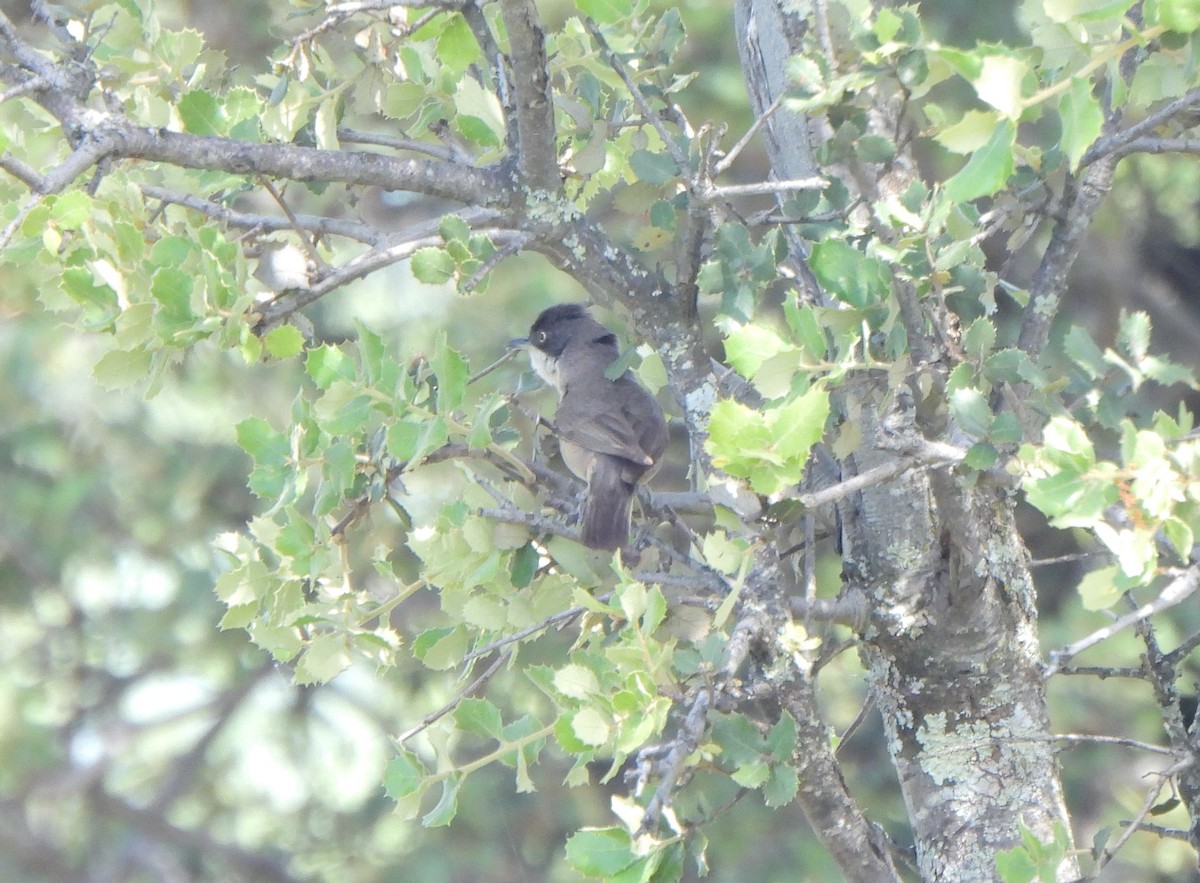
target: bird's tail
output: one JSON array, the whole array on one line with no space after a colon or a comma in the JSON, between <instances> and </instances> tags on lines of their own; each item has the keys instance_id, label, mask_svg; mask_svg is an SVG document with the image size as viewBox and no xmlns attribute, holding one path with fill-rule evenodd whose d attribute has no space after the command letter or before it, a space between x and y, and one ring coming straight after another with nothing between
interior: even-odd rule
<instances>
[{"instance_id":1,"label":"bird's tail","mask_svg":"<svg viewBox=\"0 0 1200 883\"><path fill-rule=\"evenodd\" d=\"M615 549L625 545L629 534L632 498L636 485L630 483L624 478L622 465L616 460L603 456L597 457L590 474L588 491L583 511L581 530L583 543L592 549Z\"/></svg>"}]
</instances>

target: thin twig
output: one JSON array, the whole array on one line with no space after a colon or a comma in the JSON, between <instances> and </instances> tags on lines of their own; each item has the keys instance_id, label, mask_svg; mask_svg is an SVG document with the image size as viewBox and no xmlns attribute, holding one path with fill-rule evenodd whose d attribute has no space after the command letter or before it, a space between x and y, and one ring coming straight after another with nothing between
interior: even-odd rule
<instances>
[{"instance_id":1,"label":"thin twig","mask_svg":"<svg viewBox=\"0 0 1200 883\"><path fill-rule=\"evenodd\" d=\"M756 119L734 146L728 152L723 159L716 163L713 168L714 175L719 175L729 168L761 128L768 120L781 106L786 94L782 91L767 108Z\"/></svg>"},{"instance_id":2,"label":"thin twig","mask_svg":"<svg viewBox=\"0 0 1200 883\"><path fill-rule=\"evenodd\" d=\"M319 253L315 245L309 236L304 235L304 231L297 217L285 200L280 192L269 179L264 176L260 176L260 182L280 207L294 230L299 234L299 238L309 257L321 278L333 270Z\"/></svg>"},{"instance_id":3,"label":"thin twig","mask_svg":"<svg viewBox=\"0 0 1200 883\"><path fill-rule=\"evenodd\" d=\"M733 196L767 194L807 190L820 190L829 185L827 179L819 176L779 181L768 181L736 185L725 185L715 187L712 192L713 198L725 198Z\"/></svg>"},{"instance_id":4,"label":"thin twig","mask_svg":"<svg viewBox=\"0 0 1200 883\"><path fill-rule=\"evenodd\" d=\"M417 724L395 738L396 745L402 745L412 738L424 731L437 721L452 711L464 700L485 684L510 658L512 652L508 652L498 655L484 672L457 692L453 698L439 709L427 715Z\"/></svg>"},{"instance_id":5,"label":"thin twig","mask_svg":"<svg viewBox=\"0 0 1200 883\"><path fill-rule=\"evenodd\" d=\"M189 194L180 193L152 185L142 185L140 189L144 196L166 203L183 206L199 212L232 228L274 232L290 229L298 229L318 236L335 235L372 245L379 245L385 241L384 235L375 227L346 219L315 215L293 214L289 219L269 215L237 211L213 201Z\"/></svg>"},{"instance_id":6,"label":"thin twig","mask_svg":"<svg viewBox=\"0 0 1200 883\"><path fill-rule=\"evenodd\" d=\"M383 134L363 132L345 128L339 128L336 133L340 142L351 144L366 144L400 150L425 154L449 162L462 162L468 158L458 151L443 145Z\"/></svg>"},{"instance_id":7,"label":"thin twig","mask_svg":"<svg viewBox=\"0 0 1200 883\"><path fill-rule=\"evenodd\" d=\"M1143 804L1116 842L1105 848L1097 860L1093 876L1098 876L1105 866L1114 858L1116 854L1142 825L1156 803L1158 798L1171 776L1193 764L1193 758L1189 757L1179 761L1163 771L1151 773L1157 777L1157 783L1148 790Z\"/></svg>"},{"instance_id":8,"label":"thin twig","mask_svg":"<svg viewBox=\"0 0 1200 883\"><path fill-rule=\"evenodd\" d=\"M865 489L896 478L910 470L950 465L960 462L965 458L966 452L948 445L939 445L936 450L923 451L919 454L899 458L820 490L797 495L795 499L808 509L836 502Z\"/></svg>"},{"instance_id":9,"label":"thin twig","mask_svg":"<svg viewBox=\"0 0 1200 883\"><path fill-rule=\"evenodd\" d=\"M463 662L465 664L499 649L559 624L568 622L572 619L587 612L587 608L577 605L552 615L538 623L528 627L510 635L505 636L476 649L464 657Z\"/></svg>"},{"instance_id":10,"label":"thin twig","mask_svg":"<svg viewBox=\"0 0 1200 883\"><path fill-rule=\"evenodd\" d=\"M671 794L682 774L684 761L695 752L707 728L707 714L711 700L710 688L702 688L698 693L683 723L664 760L659 765L659 784L646 808L637 834L642 835L650 832L657 823L663 812L670 804Z\"/></svg>"},{"instance_id":11,"label":"thin twig","mask_svg":"<svg viewBox=\"0 0 1200 883\"><path fill-rule=\"evenodd\" d=\"M596 43L605 59L622 80L640 111L658 133L666 148L682 174L689 168L687 155L667 130L660 117L652 108L626 67L612 50L597 25L589 18L584 18L584 25L589 34Z\"/></svg>"},{"instance_id":12,"label":"thin twig","mask_svg":"<svg viewBox=\"0 0 1200 883\"><path fill-rule=\"evenodd\" d=\"M1143 679L1147 676L1141 668L1112 668L1096 666L1064 666L1059 669L1058 674L1067 675L1074 675L1095 676L1101 680L1116 677L1135 679Z\"/></svg>"},{"instance_id":13,"label":"thin twig","mask_svg":"<svg viewBox=\"0 0 1200 883\"><path fill-rule=\"evenodd\" d=\"M1200 566L1192 566L1174 579L1156 598L1084 638L1050 654L1050 659L1043 675L1048 678L1058 672L1064 663L1076 655L1159 612L1179 604L1195 593L1200 586Z\"/></svg>"},{"instance_id":14,"label":"thin twig","mask_svg":"<svg viewBox=\"0 0 1200 883\"><path fill-rule=\"evenodd\" d=\"M1142 120L1126 129L1109 136L1098 139L1079 162L1082 168L1109 154L1123 155L1122 148L1144 135L1151 132L1183 110L1200 103L1200 86L1190 90L1181 97L1168 103Z\"/></svg>"}]
</instances>

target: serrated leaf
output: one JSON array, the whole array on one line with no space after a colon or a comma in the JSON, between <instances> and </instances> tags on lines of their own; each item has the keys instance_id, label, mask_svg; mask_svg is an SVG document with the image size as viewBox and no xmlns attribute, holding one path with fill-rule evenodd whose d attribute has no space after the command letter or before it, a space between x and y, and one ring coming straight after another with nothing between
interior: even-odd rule
<instances>
[{"instance_id":1,"label":"serrated leaf","mask_svg":"<svg viewBox=\"0 0 1200 883\"><path fill-rule=\"evenodd\" d=\"M950 411L959 427L965 432L977 438L986 436L992 417L992 412L986 397L979 390L967 387L956 390L949 395Z\"/></svg>"},{"instance_id":2,"label":"serrated leaf","mask_svg":"<svg viewBox=\"0 0 1200 883\"><path fill-rule=\"evenodd\" d=\"M434 247L426 247L417 250L412 256L410 264L413 275L419 281L426 284L442 284L451 278L457 269L457 265L452 257L445 249Z\"/></svg>"},{"instance_id":3,"label":"serrated leaf","mask_svg":"<svg viewBox=\"0 0 1200 883\"><path fill-rule=\"evenodd\" d=\"M1136 362L1140 362L1146 358L1149 350L1151 331L1151 325L1149 315L1141 310L1122 315L1118 330L1117 341L1122 353Z\"/></svg>"},{"instance_id":4,"label":"serrated leaf","mask_svg":"<svg viewBox=\"0 0 1200 883\"><path fill-rule=\"evenodd\" d=\"M439 223L438 232L446 242L459 241L465 242L470 239L471 232L467 222L459 215L451 213L443 217Z\"/></svg>"},{"instance_id":5,"label":"serrated leaf","mask_svg":"<svg viewBox=\"0 0 1200 883\"><path fill-rule=\"evenodd\" d=\"M1014 164L1013 151L1015 140L1015 128L1011 122L1006 121L997 126L984 146L972 154L967 163L945 184L944 193L951 201L959 203L994 194L1004 187L1012 173Z\"/></svg>"},{"instance_id":6,"label":"serrated leaf","mask_svg":"<svg viewBox=\"0 0 1200 883\"><path fill-rule=\"evenodd\" d=\"M1123 594L1123 590L1117 587L1117 579L1121 571L1116 565L1099 568L1088 573L1081 580L1077 588L1083 607L1088 610L1105 610L1118 602Z\"/></svg>"},{"instance_id":7,"label":"serrated leaf","mask_svg":"<svg viewBox=\"0 0 1200 883\"><path fill-rule=\"evenodd\" d=\"M569 862L576 870L586 875L607 878L632 865L636 859L628 832L621 828L585 829L574 834L567 840L566 855Z\"/></svg>"},{"instance_id":8,"label":"serrated leaf","mask_svg":"<svg viewBox=\"0 0 1200 883\"><path fill-rule=\"evenodd\" d=\"M472 33L468 24L462 15L455 13L446 25L437 41L436 50L438 61L452 71L460 73L480 57L479 46Z\"/></svg>"},{"instance_id":9,"label":"serrated leaf","mask_svg":"<svg viewBox=\"0 0 1200 883\"><path fill-rule=\"evenodd\" d=\"M263 342L267 352L277 359L287 359L299 354L304 348L304 338L299 329L292 325L283 325L273 329L264 336Z\"/></svg>"},{"instance_id":10,"label":"serrated leaf","mask_svg":"<svg viewBox=\"0 0 1200 883\"><path fill-rule=\"evenodd\" d=\"M996 337L996 329L992 322L981 316L971 324L963 336L963 348L967 354L977 361L982 361L990 352L995 343Z\"/></svg>"},{"instance_id":11,"label":"serrated leaf","mask_svg":"<svg viewBox=\"0 0 1200 883\"><path fill-rule=\"evenodd\" d=\"M178 112L186 130L192 134L206 136L224 134L227 122L221 101L211 93L205 90L194 90L183 95L178 104Z\"/></svg>"},{"instance_id":12,"label":"serrated leaf","mask_svg":"<svg viewBox=\"0 0 1200 883\"><path fill-rule=\"evenodd\" d=\"M571 663L555 672L553 682L555 689L567 697L581 700L600 693L601 687L595 673L590 669L580 664Z\"/></svg>"},{"instance_id":13,"label":"serrated leaf","mask_svg":"<svg viewBox=\"0 0 1200 883\"><path fill-rule=\"evenodd\" d=\"M623 22L632 14L632 0L576 0L577 7L585 14L599 22L605 24Z\"/></svg>"},{"instance_id":14,"label":"serrated leaf","mask_svg":"<svg viewBox=\"0 0 1200 883\"><path fill-rule=\"evenodd\" d=\"M152 353L142 349L130 350L114 350L104 355L93 368L92 375L97 382L109 389L124 389L147 379L150 373L152 362Z\"/></svg>"},{"instance_id":15,"label":"serrated leaf","mask_svg":"<svg viewBox=\"0 0 1200 883\"><path fill-rule=\"evenodd\" d=\"M885 264L877 259L869 257L840 239L827 239L814 244L808 264L824 288L852 307L863 310L885 298L889 290L889 273Z\"/></svg>"},{"instance_id":16,"label":"serrated leaf","mask_svg":"<svg viewBox=\"0 0 1200 883\"><path fill-rule=\"evenodd\" d=\"M268 423L260 418L249 418L237 424L236 435L239 446L249 454L255 462L256 468L250 479L251 489L261 497L274 498L281 493L286 476L285 468L290 455L290 446L285 435L272 429Z\"/></svg>"},{"instance_id":17,"label":"serrated leaf","mask_svg":"<svg viewBox=\"0 0 1200 883\"><path fill-rule=\"evenodd\" d=\"M486 738L499 739L503 725L500 709L493 703L485 699L468 697L460 702L454 713L454 719L461 730Z\"/></svg>"},{"instance_id":18,"label":"serrated leaf","mask_svg":"<svg viewBox=\"0 0 1200 883\"><path fill-rule=\"evenodd\" d=\"M350 666L352 657L343 635L337 634L318 635L308 646L296 664L294 680L298 685L306 685L327 683Z\"/></svg>"},{"instance_id":19,"label":"serrated leaf","mask_svg":"<svg viewBox=\"0 0 1200 883\"><path fill-rule=\"evenodd\" d=\"M1068 90L1060 97L1059 110L1062 127L1060 144L1068 158L1070 169L1074 172L1078 167L1079 161L1101 133L1104 117L1099 101L1093 93L1091 80L1083 77L1074 77Z\"/></svg>"},{"instance_id":20,"label":"serrated leaf","mask_svg":"<svg viewBox=\"0 0 1200 883\"><path fill-rule=\"evenodd\" d=\"M403 750L398 756L391 759L388 763L384 773L383 782L387 795L393 799L398 799L417 792L423 789L428 772L415 753Z\"/></svg>"},{"instance_id":21,"label":"serrated leaf","mask_svg":"<svg viewBox=\"0 0 1200 883\"><path fill-rule=\"evenodd\" d=\"M591 746L603 746L609 741L612 729L611 720L595 708L585 707L576 713L571 721L571 729L574 735L582 742Z\"/></svg>"},{"instance_id":22,"label":"serrated leaf","mask_svg":"<svg viewBox=\"0 0 1200 883\"><path fill-rule=\"evenodd\" d=\"M646 183L655 185L664 184L678 177L680 172L675 162L668 153L654 153L644 149L638 149L633 152L629 160L630 167L639 180Z\"/></svg>"},{"instance_id":23,"label":"serrated leaf","mask_svg":"<svg viewBox=\"0 0 1200 883\"><path fill-rule=\"evenodd\" d=\"M801 465L807 460L812 447L824 434L825 423L830 413L829 394L823 386L815 385L804 393L785 405L768 413L772 445L775 452L789 462Z\"/></svg>"},{"instance_id":24,"label":"serrated leaf","mask_svg":"<svg viewBox=\"0 0 1200 883\"><path fill-rule=\"evenodd\" d=\"M796 770L788 764L781 763L772 768L770 777L763 785L763 795L765 804L771 808L781 807L791 802L798 792L798 786L799 782Z\"/></svg>"},{"instance_id":25,"label":"serrated leaf","mask_svg":"<svg viewBox=\"0 0 1200 883\"><path fill-rule=\"evenodd\" d=\"M460 773L450 773L443 781L442 792L438 802L433 809L422 818L422 825L426 827L439 827L447 825L453 820L457 812L458 804L458 796L463 778Z\"/></svg>"},{"instance_id":26,"label":"serrated leaf","mask_svg":"<svg viewBox=\"0 0 1200 883\"><path fill-rule=\"evenodd\" d=\"M329 389L337 380L354 381L357 372L354 360L335 345L324 344L308 350L305 362L306 371L320 389Z\"/></svg>"}]
</instances>

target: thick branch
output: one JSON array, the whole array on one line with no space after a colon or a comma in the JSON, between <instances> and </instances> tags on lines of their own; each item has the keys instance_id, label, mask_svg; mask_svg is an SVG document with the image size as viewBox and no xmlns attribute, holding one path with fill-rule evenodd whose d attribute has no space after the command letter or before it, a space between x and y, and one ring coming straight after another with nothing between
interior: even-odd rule
<instances>
[{"instance_id":1,"label":"thick branch","mask_svg":"<svg viewBox=\"0 0 1200 883\"><path fill-rule=\"evenodd\" d=\"M545 50L545 39L533 0L501 0L501 13L511 46L510 60L512 67L511 87L519 145L518 163L523 176L533 189L557 192L561 187L555 144L554 110L551 95Z\"/></svg>"},{"instance_id":2,"label":"thick branch","mask_svg":"<svg viewBox=\"0 0 1200 883\"><path fill-rule=\"evenodd\" d=\"M1099 159L1082 173L1082 177L1071 181L1064 199L1064 207L1055 227L1049 244L1030 286L1030 301L1025 313L1018 342L1020 348L1035 358L1039 357L1047 344L1050 327L1057 313L1066 287L1067 275L1079 253L1095 212L1112 187L1116 158L1112 153Z\"/></svg>"},{"instance_id":3,"label":"thick branch","mask_svg":"<svg viewBox=\"0 0 1200 883\"><path fill-rule=\"evenodd\" d=\"M165 203L183 206L197 211L232 228L268 232L298 229L320 236L336 235L373 245L383 244L385 238L381 232L373 226L346 219L302 214L290 219L270 215L242 212L194 195L180 193L152 185L142 185L141 190L146 197Z\"/></svg>"}]
</instances>

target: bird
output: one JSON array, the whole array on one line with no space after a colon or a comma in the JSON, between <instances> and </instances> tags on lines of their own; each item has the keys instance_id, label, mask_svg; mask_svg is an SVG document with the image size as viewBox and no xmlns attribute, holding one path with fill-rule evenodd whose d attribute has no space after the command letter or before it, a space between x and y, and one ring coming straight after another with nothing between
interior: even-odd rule
<instances>
[{"instance_id":1,"label":"bird","mask_svg":"<svg viewBox=\"0 0 1200 883\"><path fill-rule=\"evenodd\" d=\"M632 500L640 483L649 480L659 468L668 442L668 427L662 410L652 395L627 370L614 380L605 375L620 355L616 336L578 304L560 304L544 310L534 321L528 337L510 341L510 346L527 350L534 373L558 392L559 402L552 426L565 465L588 485L581 520L581 539L586 547L611 551L625 545L629 536Z\"/></svg>"}]
</instances>

